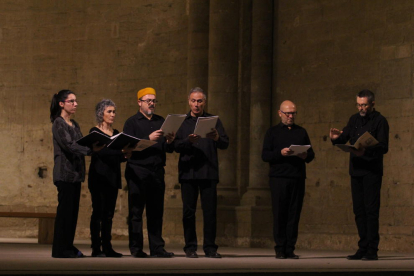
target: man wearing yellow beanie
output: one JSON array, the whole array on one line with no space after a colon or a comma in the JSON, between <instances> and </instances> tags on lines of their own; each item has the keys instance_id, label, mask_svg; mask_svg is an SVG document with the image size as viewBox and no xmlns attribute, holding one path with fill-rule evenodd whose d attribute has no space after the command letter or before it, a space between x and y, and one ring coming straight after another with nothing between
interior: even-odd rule
<instances>
[{"instance_id":1,"label":"man wearing yellow beanie","mask_svg":"<svg viewBox=\"0 0 414 276\"><path fill-rule=\"evenodd\" d=\"M149 87L142 89L137 92L137 97L139 101L143 96L148 95L154 95L156 98L156 93L155 89L151 88L152 87Z\"/></svg>"},{"instance_id":2,"label":"man wearing yellow beanie","mask_svg":"<svg viewBox=\"0 0 414 276\"><path fill-rule=\"evenodd\" d=\"M166 158L166 152L173 152L173 141L175 137L174 133L169 134L164 137L164 133L160 129L165 119L158 115L154 114L155 107L157 103L155 89L148 87L137 91L139 111L125 122L123 132L138 138L158 142L150 147L142 151L134 151L126 166L125 176L127 181L128 188L129 216L129 246L132 257L143 258L148 256L143 250L143 225L142 216L146 207L147 226L149 239L150 256L154 257L167 258L173 257L174 253L168 252L164 249L165 243L162 237L162 228L164 204L165 183L164 180L164 169Z\"/></svg>"}]
</instances>

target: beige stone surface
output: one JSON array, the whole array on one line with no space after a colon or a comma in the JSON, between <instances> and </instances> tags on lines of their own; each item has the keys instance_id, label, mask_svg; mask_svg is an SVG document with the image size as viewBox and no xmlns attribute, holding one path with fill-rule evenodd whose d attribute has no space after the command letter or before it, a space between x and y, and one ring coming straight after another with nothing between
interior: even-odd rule
<instances>
[{"instance_id":1,"label":"beige stone surface","mask_svg":"<svg viewBox=\"0 0 414 276\"><path fill-rule=\"evenodd\" d=\"M378 110L388 119L390 126L390 152L385 156L380 223L381 250L412 251L414 202L413 177L414 100L412 91L414 27L412 16L414 2L402 0L388 1L250 0L246 1L168 0L123 0L115 1L49 0L0 0L0 140L3 146L0 161L0 210L54 212L57 204L56 189L52 183L53 155L51 127L48 117L51 96L62 88L76 91L80 104L75 117L85 135L94 124L94 105L103 98L111 98L117 105L117 118L114 127L121 131L126 119L137 111L136 90L150 85L157 90L159 102L157 113L164 116L170 113L184 113L188 112L187 91L194 86L202 86L208 93L208 111L220 115L231 141L229 150L220 153L220 172L223 183L219 184L218 244L232 246L273 246L271 231L272 225L267 183L267 165L260 160L261 140L267 128L278 123L277 109L282 100L289 99L296 103L298 110L297 124L306 127L317 157L307 166L308 176L298 246L304 248L343 249L356 248L357 238L352 209L348 170L348 156L332 146L328 137L329 127L342 128L355 111L355 93L366 88L376 92ZM167 243L182 244L181 197L177 174L178 154L167 154L164 236ZM31 219L0 218L0 237L36 237L38 223ZM123 188L119 194L114 221L113 239L127 239L127 190L123 179ZM89 239L90 193L83 183L77 237ZM202 242L202 206L197 211L198 240Z\"/></svg>"}]
</instances>

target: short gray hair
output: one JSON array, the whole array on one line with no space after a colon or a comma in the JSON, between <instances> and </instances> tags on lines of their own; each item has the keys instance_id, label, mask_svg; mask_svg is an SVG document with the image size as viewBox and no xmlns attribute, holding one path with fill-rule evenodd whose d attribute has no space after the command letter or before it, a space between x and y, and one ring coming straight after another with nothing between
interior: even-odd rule
<instances>
[{"instance_id":1,"label":"short gray hair","mask_svg":"<svg viewBox=\"0 0 414 276\"><path fill-rule=\"evenodd\" d=\"M107 107L112 106L116 109L116 105L115 104L112 100L108 99L102 99L96 106L95 111L96 121L98 124L98 125L102 123L103 122L103 118L104 112Z\"/></svg>"},{"instance_id":2,"label":"short gray hair","mask_svg":"<svg viewBox=\"0 0 414 276\"><path fill-rule=\"evenodd\" d=\"M204 100L206 100L206 94L205 94L203 89L199 87L195 87L191 89L190 90L190 91L188 95L188 98L190 98L190 95L193 93L197 93L195 92L202 93L204 97Z\"/></svg>"}]
</instances>

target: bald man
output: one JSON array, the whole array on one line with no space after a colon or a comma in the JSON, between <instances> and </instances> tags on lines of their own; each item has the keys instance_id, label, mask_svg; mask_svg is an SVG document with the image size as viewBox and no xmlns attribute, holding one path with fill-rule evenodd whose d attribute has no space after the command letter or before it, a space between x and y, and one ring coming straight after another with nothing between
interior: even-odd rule
<instances>
[{"instance_id":1,"label":"bald man","mask_svg":"<svg viewBox=\"0 0 414 276\"><path fill-rule=\"evenodd\" d=\"M312 147L304 152L296 152L288 148L292 145L311 145L309 137L305 129L295 124L295 119L297 114L296 105L292 102L287 100L281 103L278 113L281 120L279 124L272 127L266 133L263 145L262 160L270 164L269 183L271 191L273 215L274 219L273 233L276 246L275 245L276 258L281 259L298 259L299 257L294 252L298 234L298 228L305 190L306 168L305 163L309 163L313 160L315 155Z\"/></svg>"}]
</instances>

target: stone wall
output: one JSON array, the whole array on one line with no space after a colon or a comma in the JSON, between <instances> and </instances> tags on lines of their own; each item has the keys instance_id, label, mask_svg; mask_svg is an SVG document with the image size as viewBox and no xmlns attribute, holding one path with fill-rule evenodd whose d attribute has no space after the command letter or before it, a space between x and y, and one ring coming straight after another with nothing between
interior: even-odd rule
<instances>
[{"instance_id":1,"label":"stone wall","mask_svg":"<svg viewBox=\"0 0 414 276\"><path fill-rule=\"evenodd\" d=\"M75 117L85 135L94 124L94 105L103 98L111 98L117 105L117 117L114 127L122 131L124 120L137 112L136 91L147 86L155 87L160 101L156 112L164 116L170 113L183 113L187 111L186 99L187 91L187 2L175 0L128 1L40 0L1 0L0 5L0 104L0 135L3 146L0 161L0 210L27 211L56 211L57 193L52 181L53 157L51 126L49 119L49 108L52 95L62 89L70 89L76 92L80 104ZM33 237L37 235L35 219L12 219L0 218L0 232L2 237ZM90 195L85 182L82 186L82 194L77 237L86 239L89 235L88 224L91 211ZM114 236L127 237L127 201L126 190L119 194L114 225ZM169 155L166 178L167 186L167 197L174 197L176 192L173 188L177 183L177 155ZM40 167L43 171L43 177L38 177Z\"/></svg>"},{"instance_id":2,"label":"stone wall","mask_svg":"<svg viewBox=\"0 0 414 276\"><path fill-rule=\"evenodd\" d=\"M414 241L413 234L413 179L412 175L413 161L412 147L413 133L411 128L413 115L412 55L414 22L411 15L414 8L413 1L343 1L279 1L278 10L278 38L276 59L277 69L274 92L275 102L288 98L296 102L299 110L298 123L307 128L316 154L316 159L308 167L307 189L300 228L301 233L298 243L299 247L326 249L357 249L357 237L352 208L348 168L348 155L333 148L328 137L330 127L341 128L345 126L349 117L357 111L354 105L356 93L363 89L369 89L376 92L376 107L388 120L390 127L389 153L384 157L384 174L381 198L380 229L381 238L380 250L412 251Z\"/></svg>"},{"instance_id":3,"label":"stone wall","mask_svg":"<svg viewBox=\"0 0 414 276\"><path fill-rule=\"evenodd\" d=\"M380 224L381 237L380 250L410 251L413 243L413 183L410 171L413 166L411 125L413 116L412 77L413 1L271 0L94 0L90 1L76 0L0 0L0 141L5 145L0 160L0 211L37 211L54 212L57 204L56 190L52 182L53 154L49 106L52 95L61 89L69 88L76 92L80 103L75 119L79 122L85 134L94 124L94 106L101 98L110 98L118 104L115 128L121 130L126 119L137 111L136 90L152 85L157 90L159 102L157 113L164 116L170 113L185 113L188 109L186 98L188 89L199 85L208 91L208 111L221 117L231 142L230 148L220 153L221 182L219 186L218 244L222 246L273 246L269 191L267 185L267 165L261 161L260 154L264 132L279 121L277 111L281 101L289 99L297 103L299 114L296 122L308 130L317 158L309 165L305 201L301 220L298 247L320 249L356 249L357 237L352 212L348 170L348 155L333 148L328 137L329 127L342 128L355 111L355 93L366 88L376 92L378 110L387 117L390 125L390 150L385 159ZM177 154L167 154L164 236L167 243L183 243L180 187L177 181ZM36 220L0 218L0 237L34 237L38 234ZM127 239L127 192L123 189L119 194L114 224L114 238ZM89 237L90 196L86 183L83 185L77 238L85 239ZM199 209L197 219L198 239L202 241L202 217Z\"/></svg>"}]
</instances>

